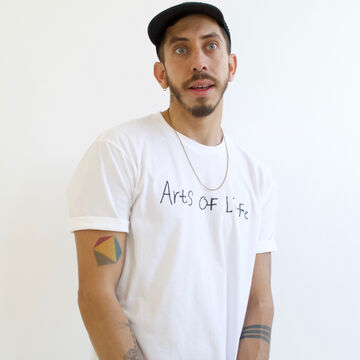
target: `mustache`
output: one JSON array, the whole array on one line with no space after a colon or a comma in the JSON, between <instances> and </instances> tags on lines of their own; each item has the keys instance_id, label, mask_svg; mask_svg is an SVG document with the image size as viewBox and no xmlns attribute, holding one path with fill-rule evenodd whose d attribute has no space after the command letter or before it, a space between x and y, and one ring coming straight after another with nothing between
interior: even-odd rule
<instances>
[{"instance_id":1,"label":"mustache","mask_svg":"<svg viewBox=\"0 0 360 360\"><path fill-rule=\"evenodd\" d=\"M213 77L212 76L205 73L197 73L193 75L191 79L187 81L184 85L185 88L188 88L191 83L198 80L205 80L203 79L211 80L215 85L217 84L217 80Z\"/></svg>"}]
</instances>

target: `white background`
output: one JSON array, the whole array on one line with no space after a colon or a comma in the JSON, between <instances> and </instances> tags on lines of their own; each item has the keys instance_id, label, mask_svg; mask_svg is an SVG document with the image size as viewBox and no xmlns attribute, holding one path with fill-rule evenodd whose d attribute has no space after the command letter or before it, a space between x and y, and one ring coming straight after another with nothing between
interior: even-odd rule
<instances>
[{"instance_id":1,"label":"white background","mask_svg":"<svg viewBox=\"0 0 360 360\"><path fill-rule=\"evenodd\" d=\"M74 237L67 231L67 209L65 199L65 188L78 162L92 141L104 130L125 121L167 108L169 92L164 93L153 77L153 64L156 60L155 49L146 36L147 24L154 15L177 2L137 0L125 3L109 0L0 0L0 147L1 184L0 271L0 358L5 359L89 359L91 345L77 309L77 266ZM223 127L239 140L244 148L271 167L277 179L278 201L277 252L273 254L272 286L275 306L271 351L272 360L356 359L358 352L360 282L358 261L360 246L359 226L360 182L359 159L360 7L357 0L312 0L230 1L213 2L221 8L229 25L233 41L233 52L239 56L237 77L229 86L225 96Z\"/></svg>"}]
</instances>

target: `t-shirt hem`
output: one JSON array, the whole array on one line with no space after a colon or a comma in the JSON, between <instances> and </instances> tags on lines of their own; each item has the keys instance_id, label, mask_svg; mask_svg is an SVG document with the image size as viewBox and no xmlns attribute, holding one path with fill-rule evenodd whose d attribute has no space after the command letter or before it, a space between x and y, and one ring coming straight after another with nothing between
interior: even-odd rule
<instances>
[{"instance_id":1,"label":"t-shirt hem","mask_svg":"<svg viewBox=\"0 0 360 360\"><path fill-rule=\"evenodd\" d=\"M125 232L129 233L129 221L127 220L115 218L106 217L85 216L81 217L75 217L69 219L68 228L71 233L78 230L101 230L110 231Z\"/></svg>"},{"instance_id":2,"label":"t-shirt hem","mask_svg":"<svg viewBox=\"0 0 360 360\"><path fill-rule=\"evenodd\" d=\"M277 251L278 250L277 247L275 240L276 239L271 239L266 245L260 246L256 249L256 253L261 253Z\"/></svg>"}]
</instances>

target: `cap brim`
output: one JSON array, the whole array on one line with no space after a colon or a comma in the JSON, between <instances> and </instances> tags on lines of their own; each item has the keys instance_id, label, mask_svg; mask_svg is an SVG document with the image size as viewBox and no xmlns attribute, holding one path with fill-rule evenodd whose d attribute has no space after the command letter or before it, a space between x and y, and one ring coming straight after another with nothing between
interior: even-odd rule
<instances>
[{"instance_id":1,"label":"cap brim","mask_svg":"<svg viewBox=\"0 0 360 360\"><path fill-rule=\"evenodd\" d=\"M163 36L166 30L169 26L173 25L180 19L185 16L189 14L202 14L207 15L215 19L225 30L230 38L230 33L225 22L222 12L216 7L212 5L204 3L196 2L187 2L169 8L163 11L154 17L150 22L148 26L148 35L152 43L157 47L159 46Z\"/></svg>"}]
</instances>

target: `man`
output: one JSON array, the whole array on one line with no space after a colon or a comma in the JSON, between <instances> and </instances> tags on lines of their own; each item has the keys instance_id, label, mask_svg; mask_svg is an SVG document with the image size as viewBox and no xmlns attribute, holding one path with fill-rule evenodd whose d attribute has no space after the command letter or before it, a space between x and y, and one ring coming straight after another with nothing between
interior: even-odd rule
<instances>
[{"instance_id":1,"label":"man","mask_svg":"<svg viewBox=\"0 0 360 360\"><path fill-rule=\"evenodd\" d=\"M268 359L273 312L270 278L270 255L276 248L274 237L275 185L270 171L250 156L222 131L223 94L235 75L237 60L231 49L230 33L220 9L204 3L183 3L159 13L149 24L148 33L156 48L160 61L154 64L154 76L164 90L170 88L170 105L168 110L123 123L102 133L90 147L75 172L67 190L70 215L70 230L75 233L79 274L78 302L83 320L97 354L101 360L119 359L184 360L236 360Z\"/></svg>"}]
</instances>

